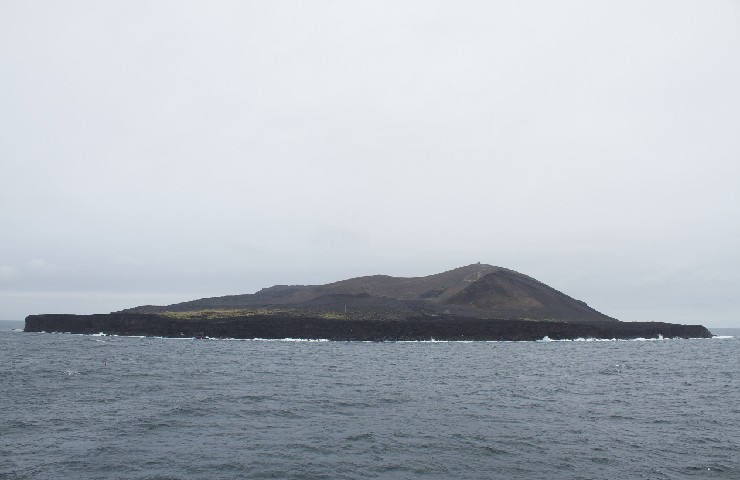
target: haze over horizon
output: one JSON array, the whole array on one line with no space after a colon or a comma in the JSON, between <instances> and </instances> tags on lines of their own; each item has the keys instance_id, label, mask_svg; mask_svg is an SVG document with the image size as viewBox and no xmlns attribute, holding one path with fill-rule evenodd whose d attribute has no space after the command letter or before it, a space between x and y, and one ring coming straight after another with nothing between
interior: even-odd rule
<instances>
[{"instance_id":1,"label":"haze over horizon","mask_svg":"<svg viewBox=\"0 0 740 480\"><path fill-rule=\"evenodd\" d=\"M85 1L0 1L0 319L18 320L35 313L103 313L144 304L167 304L204 297L248 293L276 284L320 284L364 275L425 276L480 261L527 274L619 320L699 323L709 327L740 327L740 88L740 3L729 1L517 2L447 1L303 2Z\"/></svg>"}]
</instances>

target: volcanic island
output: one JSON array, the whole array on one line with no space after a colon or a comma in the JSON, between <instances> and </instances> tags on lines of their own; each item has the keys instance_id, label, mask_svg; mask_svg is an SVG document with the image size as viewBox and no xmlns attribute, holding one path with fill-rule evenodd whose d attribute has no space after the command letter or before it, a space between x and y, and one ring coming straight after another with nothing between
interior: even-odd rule
<instances>
[{"instance_id":1,"label":"volcanic island","mask_svg":"<svg viewBox=\"0 0 740 480\"><path fill-rule=\"evenodd\" d=\"M277 285L249 294L205 298L164 306L140 306L106 314L79 315L61 314L30 315L25 320L25 332L53 332L134 336L255 339L322 339L340 341L514 341L586 339L687 338L710 338L711 334L704 326L651 322L623 322L599 312L587 305L533 278L509 269L477 263L430 276L408 278L379 275L359 277L322 285Z\"/></svg>"}]
</instances>

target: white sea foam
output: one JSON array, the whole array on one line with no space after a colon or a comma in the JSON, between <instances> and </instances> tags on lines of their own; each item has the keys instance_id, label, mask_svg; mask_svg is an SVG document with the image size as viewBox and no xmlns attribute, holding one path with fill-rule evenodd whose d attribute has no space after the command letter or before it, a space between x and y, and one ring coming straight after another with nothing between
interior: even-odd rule
<instances>
[{"instance_id":1,"label":"white sea foam","mask_svg":"<svg viewBox=\"0 0 740 480\"><path fill-rule=\"evenodd\" d=\"M667 340L686 340L681 337L664 337L660 335L656 338L615 339L617 338L606 339L589 337L588 338L580 337L573 339L551 339L548 335L534 342L538 343L561 342L649 342ZM379 341L351 341L362 343L485 343L519 343L528 341L514 340L438 340L433 338L428 340L389 340ZM197 337L171 337L136 335L128 335L106 334L102 332L93 334L83 334L67 332L50 332L54 334L66 334L71 335L99 337L103 336L128 338L178 340L195 340ZM258 338L233 338L205 337L205 339L227 341L254 341L277 342L329 342L333 340L325 339L286 338L280 339ZM709 338L690 338L690 340L727 339L735 339L733 335L715 335ZM50 333L44 331L31 333ZM338 342L346 342L346 340L338 340ZM103 342L101 339L96 341ZM16 330L22 332L24 330Z\"/></svg>"},{"instance_id":2,"label":"white sea foam","mask_svg":"<svg viewBox=\"0 0 740 480\"><path fill-rule=\"evenodd\" d=\"M540 340L536 340L536 342L650 342L668 340L685 340L681 337L664 337L660 334L659 337L647 338L641 337L630 339L620 339L614 338L608 339L588 337L589 338L580 337L573 339L552 339L547 336ZM691 340L703 340L706 338L691 338ZM717 338L716 336L711 338Z\"/></svg>"},{"instance_id":3,"label":"white sea foam","mask_svg":"<svg viewBox=\"0 0 740 480\"><path fill-rule=\"evenodd\" d=\"M610 339L605 339L589 337L588 338L580 337L575 339L571 341L580 342L609 342L616 341L618 340L614 338ZM567 341L569 340L564 340Z\"/></svg>"},{"instance_id":4,"label":"white sea foam","mask_svg":"<svg viewBox=\"0 0 740 480\"><path fill-rule=\"evenodd\" d=\"M197 338L193 337L174 337L152 336L125 336L128 338L147 338L154 339L175 340L194 340Z\"/></svg>"},{"instance_id":5,"label":"white sea foam","mask_svg":"<svg viewBox=\"0 0 740 480\"><path fill-rule=\"evenodd\" d=\"M607 339L590 337L586 338L581 337L574 339L560 339L554 340L546 336L539 340L534 341L537 342L654 342L668 340L709 340L715 338L719 338L723 339L728 338L735 338L723 336L720 337L716 336L709 338L700 337L685 339L682 337L665 337L661 336L658 338L646 338L642 337L630 339L619 339L615 338Z\"/></svg>"},{"instance_id":6,"label":"white sea foam","mask_svg":"<svg viewBox=\"0 0 740 480\"><path fill-rule=\"evenodd\" d=\"M329 339L311 339L291 338L275 339L255 338L245 340L249 340L255 341L276 342L329 342Z\"/></svg>"},{"instance_id":7,"label":"white sea foam","mask_svg":"<svg viewBox=\"0 0 740 480\"><path fill-rule=\"evenodd\" d=\"M384 340L379 343L412 343L416 344L421 343L450 343L461 344L484 343L500 343L503 341L493 340L479 340L481 341L473 340L441 340L432 339L428 340ZM367 343L378 343L373 341L364 341Z\"/></svg>"}]
</instances>

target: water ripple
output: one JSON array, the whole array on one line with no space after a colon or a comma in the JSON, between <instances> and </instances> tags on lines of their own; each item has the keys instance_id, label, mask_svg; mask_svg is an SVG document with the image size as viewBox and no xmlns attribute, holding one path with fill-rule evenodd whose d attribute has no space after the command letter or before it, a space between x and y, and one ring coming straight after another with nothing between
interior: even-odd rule
<instances>
[{"instance_id":1,"label":"water ripple","mask_svg":"<svg viewBox=\"0 0 740 480\"><path fill-rule=\"evenodd\" d=\"M178 341L166 339L7 333L2 339L0 411L0 477L24 479L67 478L239 478L344 479L377 478L487 479L740 478L740 413L735 392L740 391L739 365L740 341L478 343L430 342L409 343Z\"/></svg>"}]
</instances>

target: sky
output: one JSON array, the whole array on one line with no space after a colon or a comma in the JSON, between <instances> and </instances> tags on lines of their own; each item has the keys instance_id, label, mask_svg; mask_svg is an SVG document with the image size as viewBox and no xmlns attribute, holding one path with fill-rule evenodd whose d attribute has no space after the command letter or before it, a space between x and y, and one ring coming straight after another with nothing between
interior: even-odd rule
<instances>
[{"instance_id":1,"label":"sky","mask_svg":"<svg viewBox=\"0 0 740 480\"><path fill-rule=\"evenodd\" d=\"M274 284L318 284L365 275L423 276L481 261L522 272L623 321L663 321L740 328L740 23L739 1L283 1L68 1L0 0L0 319L17 320L36 313L103 313L143 304L168 304L202 297L253 292Z\"/></svg>"}]
</instances>

